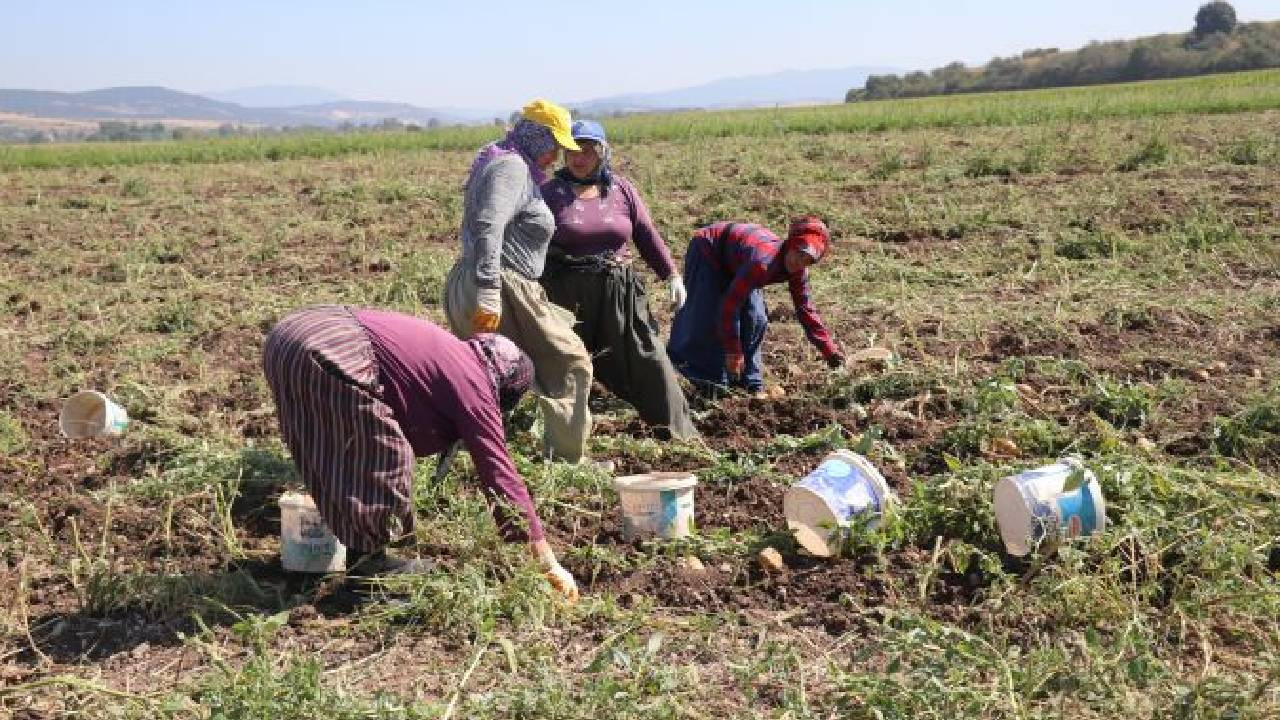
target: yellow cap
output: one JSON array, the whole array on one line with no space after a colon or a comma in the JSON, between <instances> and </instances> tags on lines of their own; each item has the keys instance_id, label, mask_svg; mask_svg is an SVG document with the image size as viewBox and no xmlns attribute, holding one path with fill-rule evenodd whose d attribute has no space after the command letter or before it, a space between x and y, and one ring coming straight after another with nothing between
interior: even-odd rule
<instances>
[{"instance_id":1,"label":"yellow cap","mask_svg":"<svg viewBox=\"0 0 1280 720\"><path fill-rule=\"evenodd\" d=\"M523 108L522 115L526 118L550 129L557 142L564 148L577 151L580 147L572 137L571 128L571 117L569 111L563 107L552 102L542 99L535 99Z\"/></svg>"}]
</instances>

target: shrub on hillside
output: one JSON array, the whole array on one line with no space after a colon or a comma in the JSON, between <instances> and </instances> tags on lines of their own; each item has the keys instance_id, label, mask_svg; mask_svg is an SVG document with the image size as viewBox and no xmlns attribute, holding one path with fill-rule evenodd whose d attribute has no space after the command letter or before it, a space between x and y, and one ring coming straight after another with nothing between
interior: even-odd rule
<instances>
[{"instance_id":1,"label":"shrub on hillside","mask_svg":"<svg viewBox=\"0 0 1280 720\"><path fill-rule=\"evenodd\" d=\"M1237 26L1234 9L1226 2L1212 2L1199 9L1194 29L1189 33L1157 35L1128 41L1094 42L1078 50L1066 52L1050 49L1027 50L1016 57L995 58L981 68L968 68L958 62L927 72L915 72L903 75L871 75L863 88L848 91L845 101L909 97L956 93L1100 84L1275 67L1280 66L1280 22L1258 22Z\"/></svg>"}]
</instances>

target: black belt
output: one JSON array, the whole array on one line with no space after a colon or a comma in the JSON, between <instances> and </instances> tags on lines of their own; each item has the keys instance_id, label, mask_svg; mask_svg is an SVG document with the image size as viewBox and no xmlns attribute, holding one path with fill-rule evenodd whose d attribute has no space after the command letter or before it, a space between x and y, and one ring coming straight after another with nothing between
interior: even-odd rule
<instances>
[{"instance_id":1,"label":"black belt","mask_svg":"<svg viewBox=\"0 0 1280 720\"><path fill-rule=\"evenodd\" d=\"M597 273L608 272L616 268L625 267L612 253L576 256L565 253L559 250L548 251L547 259L548 263L563 269L576 271Z\"/></svg>"}]
</instances>

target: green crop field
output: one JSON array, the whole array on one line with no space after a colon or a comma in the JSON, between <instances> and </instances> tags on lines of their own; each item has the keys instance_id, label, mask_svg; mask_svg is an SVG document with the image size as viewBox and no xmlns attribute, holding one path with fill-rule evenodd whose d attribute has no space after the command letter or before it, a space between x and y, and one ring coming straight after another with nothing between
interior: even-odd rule
<instances>
[{"instance_id":1,"label":"green crop field","mask_svg":"<svg viewBox=\"0 0 1280 720\"><path fill-rule=\"evenodd\" d=\"M261 336L279 316L318 301L389 307L441 320L440 290L457 248L461 185L474 152L496 129L0 149L0 593L0 717L185 718L1257 718L1280 718L1280 137L1280 73L1273 71L1153 83L823 107L625 118L610 124L621 170L636 181L678 259L699 222L754 219L780 230L790 214L816 211L834 228L835 252L814 270L814 300L848 354L884 347L892 356L830 373L789 315L785 290L767 292L775 313L766 348L767 382L781 397L698 403L699 442L662 442L647 435L630 409L601 394L591 452L628 472L650 468L695 470L698 533L683 541L623 543L610 478L595 470L538 461L534 402L523 404L511 427L512 450L566 566L580 579L585 597L571 608L555 599L523 551L499 542L466 456L436 485L433 459L419 461L417 551L442 565L355 602L337 579L286 574L279 569L279 493L297 484L260 370ZM1074 453L1099 477L1110 527L1095 537L1020 560L1004 554L990 502L998 479ZM903 502L879 529L853 532L840 559L808 558L785 531L783 491L835 448L859 448L881 469ZM126 406L134 422L120 439L64 440L56 428L61 401L80 388L98 388ZM652 277L654 307L665 329L671 316ZM769 546L786 566L771 572L757 558Z\"/></svg>"},{"instance_id":2,"label":"green crop field","mask_svg":"<svg viewBox=\"0 0 1280 720\"><path fill-rule=\"evenodd\" d=\"M813 107L628 116L610 122L610 135L617 143L743 136L766 136L982 126L1018 126L1067 121L1084 122L1113 118L1142 118L1194 113L1213 114L1280 109L1280 70L1258 71L1106 86L982 94ZM28 146L0 145L0 170L92 166L273 161L358 154L379 156L417 149L446 150L472 150L500 135L495 127L458 127L406 133L299 134L174 142L92 143Z\"/></svg>"}]
</instances>

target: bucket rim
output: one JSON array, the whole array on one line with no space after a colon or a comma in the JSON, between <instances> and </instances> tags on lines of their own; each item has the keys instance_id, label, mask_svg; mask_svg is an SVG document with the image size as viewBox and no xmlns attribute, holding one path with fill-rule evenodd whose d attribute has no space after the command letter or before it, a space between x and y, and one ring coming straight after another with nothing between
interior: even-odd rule
<instances>
[{"instance_id":1,"label":"bucket rim","mask_svg":"<svg viewBox=\"0 0 1280 720\"><path fill-rule=\"evenodd\" d=\"M309 493L294 491L286 491L279 496L278 503L279 506L299 507L312 509L316 508L315 502Z\"/></svg>"},{"instance_id":2,"label":"bucket rim","mask_svg":"<svg viewBox=\"0 0 1280 720\"><path fill-rule=\"evenodd\" d=\"M800 544L810 553L819 557L829 557L833 554L830 543L831 536L840 524L840 520L831 509L825 497L810 488L799 485L794 485L785 492L783 499L783 510L787 525Z\"/></svg>"},{"instance_id":3,"label":"bucket rim","mask_svg":"<svg viewBox=\"0 0 1280 720\"><path fill-rule=\"evenodd\" d=\"M116 404L105 394L93 389L83 388L69 396L63 401L58 417L59 431L68 439L82 439L100 436L106 428L111 406ZM103 418L101 422L94 422L74 417L82 406L96 406L104 408Z\"/></svg>"},{"instance_id":4,"label":"bucket rim","mask_svg":"<svg viewBox=\"0 0 1280 720\"><path fill-rule=\"evenodd\" d=\"M613 486L619 491L644 492L653 492L665 490L675 490L692 488L697 485L698 479L694 473L675 471L659 471L618 477L613 479Z\"/></svg>"},{"instance_id":5,"label":"bucket rim","mask_svg":"<svg viewBox=\"0 0 1280 720\"><path fill-rule=\"evenodd\" d=\"M1105 495L1102 491L1101 483L1094 477L1092 477L1082 485L1082 489L1088 489L1092 497L1095 511L1095 532L1100 533L1105 531L1107 526L1106 505Z\"/></svg>"}]
</instances>

